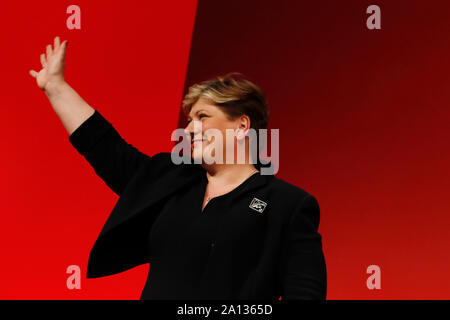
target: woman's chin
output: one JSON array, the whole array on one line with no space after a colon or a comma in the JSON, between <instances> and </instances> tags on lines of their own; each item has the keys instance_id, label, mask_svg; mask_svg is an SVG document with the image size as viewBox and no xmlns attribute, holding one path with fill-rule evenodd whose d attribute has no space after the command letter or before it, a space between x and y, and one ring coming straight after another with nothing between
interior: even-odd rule
<instances>
[{"instance_id":1,"label":"woman's chin","mask_svg":"<svg viewBox=\"0 0 450 320\"><path fill-rule=\"evenodd\" d=\"M192 160L196 163L201 163L203 159L202 153L198 151L193 151L191 154L191 156Z\"/></svg>"},{"instance_id":2,"label":"woman's chin","mask_svg":"<svg viewBox=\"0 0 450 320\"><path fill-rule=\"evenodd\" d=\"M194 164L195 163L205 165L214 163L214 160L216 159L211 159L209 156L200 154L201 153L193 153L191 157Z\"/></svg>"}]
</instances>

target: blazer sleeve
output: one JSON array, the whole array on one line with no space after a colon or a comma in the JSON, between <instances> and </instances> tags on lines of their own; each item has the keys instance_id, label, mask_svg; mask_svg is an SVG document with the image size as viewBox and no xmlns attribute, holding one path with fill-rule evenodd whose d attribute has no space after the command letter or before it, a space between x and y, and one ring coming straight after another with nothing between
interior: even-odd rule
<instances>
[{"instance_id":1,"label":"blazer sleeve","mask_svg":"<svg viewBox=\"0 0 450 320\"><path fill-rule=\"evenodd\" d=\"M105 182L110 189L120 196L130 180L133 176L141 167L151 160L151 157L142 153L136 148L125 141L111 124L95 109L95 112L78 127L69 137L69 141L73 146L89 163L93 168L98 176Z\"/></svg>"},{"instance_id":2,"label":"blazer sleeve","mask_svg":"<svg viewBox=\"0 0 450 320\"><path fill-rule=\"evenodd\" d=\"M322 248L322 236L317 232L320 218L320 209L317 201L312 195L306 195L290 218L288 229L288 245L287 256L284 267L283 290L282 299L287 300L291 299L312 300L326 300L327 280L325 260Z\"/></svg>"}]
</instances>

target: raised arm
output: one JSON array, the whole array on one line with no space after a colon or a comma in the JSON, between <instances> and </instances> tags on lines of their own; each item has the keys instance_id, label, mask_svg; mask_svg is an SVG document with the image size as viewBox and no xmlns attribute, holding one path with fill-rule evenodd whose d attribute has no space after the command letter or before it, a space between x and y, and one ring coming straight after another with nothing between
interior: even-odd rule
<instances>
[{"instance_id":1,"label":"raised arm","mask_svg":"<svg viewBox=\"0 0 450 320\"><path fill-rule=\"evenodd\" d=\"M97 111L87 104L69 84L64 80L65 59L67 44L67 39L61 45L59 37L55 37L53 49L49 43L46 48L46 54L41 54L40 59L43 68L38 72L30 69L30 75L36 78L37 86L44 91L58 117L69 134L69 140L78 151L91 164L95 171L116 194L120 195L137 170L151 159L124 140L107 120Z\"/></svg>"}]
</instances>

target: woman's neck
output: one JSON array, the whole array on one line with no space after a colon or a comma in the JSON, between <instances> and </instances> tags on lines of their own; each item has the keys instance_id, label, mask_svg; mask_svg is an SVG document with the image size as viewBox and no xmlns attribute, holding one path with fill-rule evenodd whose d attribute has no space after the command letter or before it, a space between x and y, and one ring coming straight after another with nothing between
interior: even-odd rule
<instances>
[{"instance_id":1,"label":"woman's neck","mask_svg":"<svg viewBox=\"0 0 450 320\"><path fill-rule=\"evenodd\" d=\"M239 184L245 180L254 173L258 171L253 164L217 164L213 166L208 166L205 168L208 181L208 183L216 185L232 185Z\"/></svg>"}]
</instances>

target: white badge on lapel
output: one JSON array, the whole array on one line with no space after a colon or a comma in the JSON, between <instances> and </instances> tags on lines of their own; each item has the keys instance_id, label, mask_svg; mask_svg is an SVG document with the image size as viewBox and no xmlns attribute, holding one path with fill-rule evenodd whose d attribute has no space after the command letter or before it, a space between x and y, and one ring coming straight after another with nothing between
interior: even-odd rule
<instances>
[{"instance_id":1,"label":"white badge on lapel","mask_svg":"<svg viewBox=\"0 0 450 320\"><path fill-rule=\"evenodd\" d=\"M249 206L249 207L258 212L261 213L263 212L267 205L265 202L254 197Z\"/></svg>"}]
</instances>

